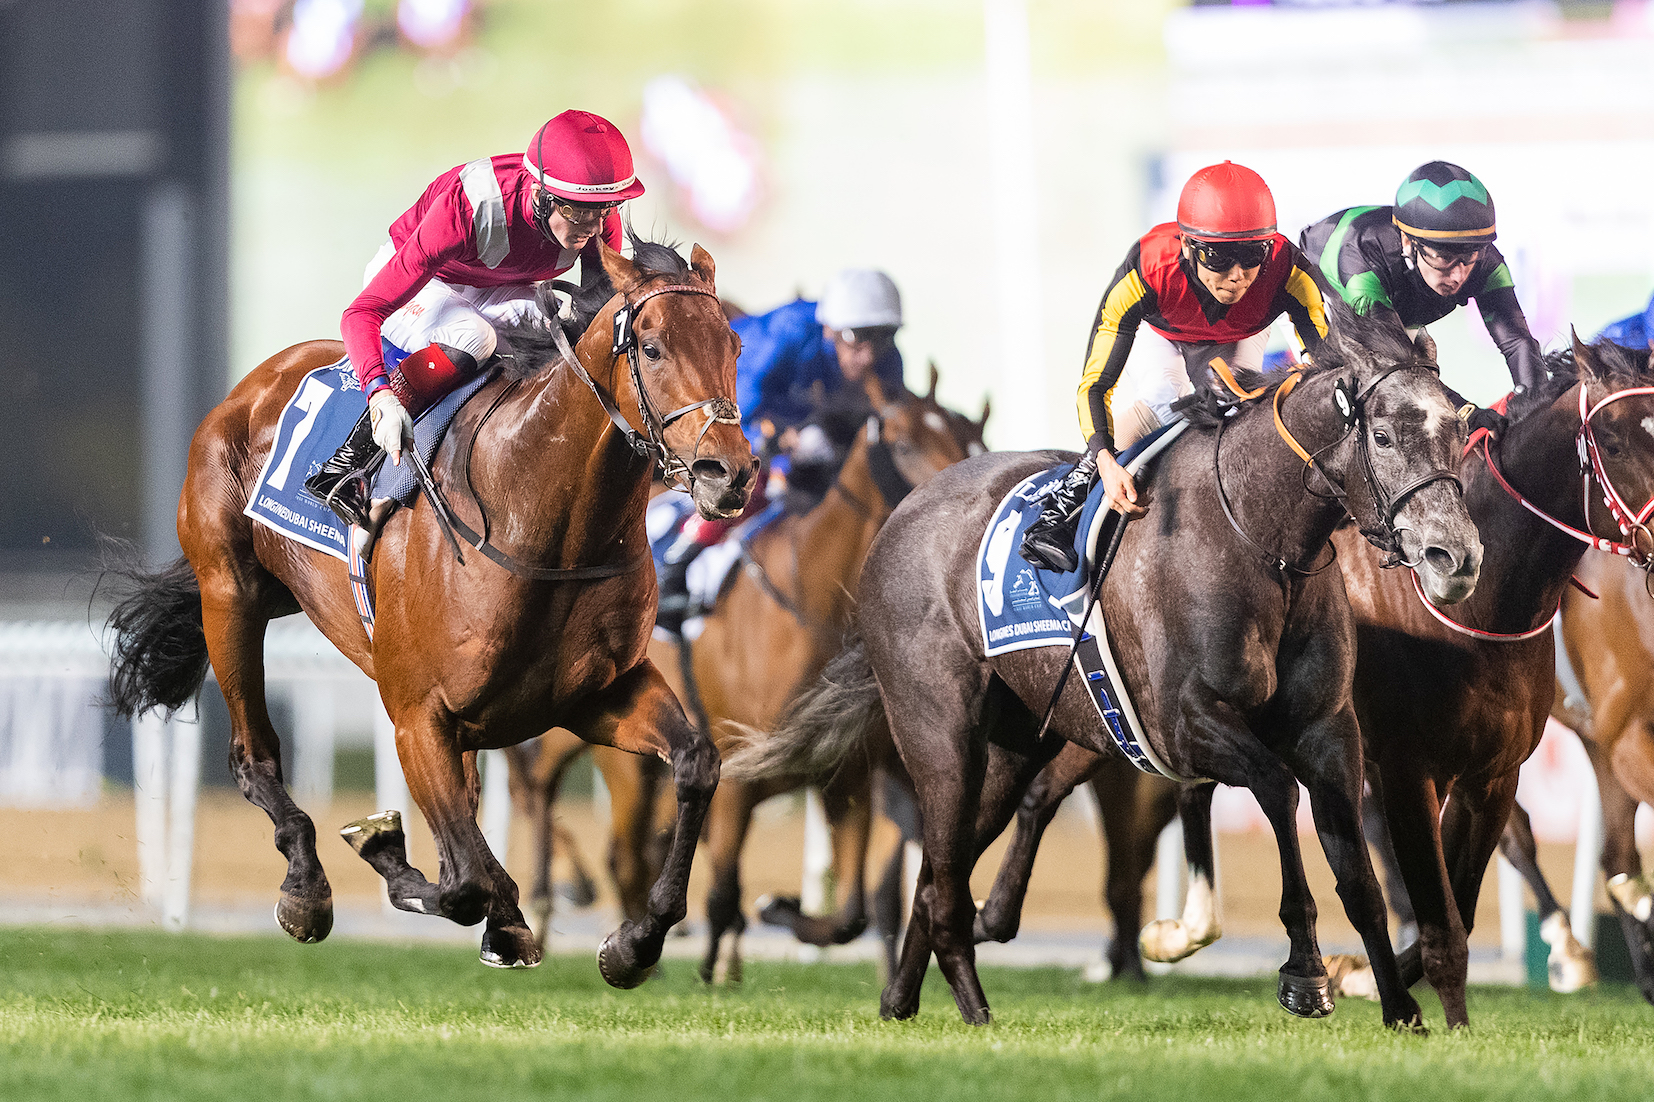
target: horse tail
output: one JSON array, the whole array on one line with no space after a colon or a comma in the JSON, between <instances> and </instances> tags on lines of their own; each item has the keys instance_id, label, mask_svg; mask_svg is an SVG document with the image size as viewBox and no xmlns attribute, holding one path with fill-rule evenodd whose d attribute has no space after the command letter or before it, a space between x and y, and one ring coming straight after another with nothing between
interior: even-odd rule
<instances>
[{"instance_id":1,"label":"horse tail","mask_svg":"<svg viewBox=\"0 0 1654 1102\"><path fill-rule=\"evenodd\" d=\"M725 762L724 773L736 779L751 780L783 776L802 776L818 782L829 778L855 750L866 748L870 739L887 729L882 698L863 639L853 633L837 656L831 660L815 683L794 703L775 730L765 733L748 729L746 739Z\"/></svg>"},{"instance_id":2,"label":"horse tail","mask_svg":"<svg viewBox=\"0 0 1654 1102\"><path fill-rule=\"evenodd\" d=\"M114 635L108 699L119 714L132 717L154 708L173 713L195 696L203 685L208 667L208 651L203 629L202 601L199 583L187 559L181 557L158 572L150 574L137 567L112 567L107 570L122 580L118 587L127 594L116 605L108 621Z\"/></svg>"}]
</instances>

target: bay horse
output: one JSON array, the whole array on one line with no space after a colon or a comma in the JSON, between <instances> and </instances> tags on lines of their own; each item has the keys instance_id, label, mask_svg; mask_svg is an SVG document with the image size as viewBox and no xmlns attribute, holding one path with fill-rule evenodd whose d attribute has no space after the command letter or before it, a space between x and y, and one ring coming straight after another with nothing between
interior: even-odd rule
<instances>
[{"instance_id":1,"label":"bay horse","mask_svg":"<svg viewBox=\"0 0 1654 1102\"><path fill-rule=\"evenodd\" d=\"M1408 574L1386 573L1351 530L1333 536L1358 627L1354 695L1373 786L1420 934L1399 957L1405 981L1427 977L1441 999L1449 1026L1466 1025L1467 939L1486 866L1507 830L1521 765L1537 745L1555 701L1554 644L1548 627L1559 603L1567 615L1566 589L1588 545L1618 551L1646 573L1654 545L1645 523L1654 505L1654 436L1645 427L1654 411L1654 379L1647 352L1575 342L1569 351L1548 355L1549 381L1535 393L1512 402L1512 422L1495 446L1483 438L1464 467L1465 499L1483 535L1486 556L1475 594L1450 618L1419 599ZM1210 788L1186 789L1180 803L1191 882L1203 885L1207 899L1191 892L1184 919L1144 930L1144 945L1154 959L1180 959L1218 936L1208 903L1211 878ZM1084 762L1075 761L1048 785L1047 798L1060 799L1070 778L1085 776ZM1026 872L1001 869L1009 887ZM1626 544L1596 534L1618 530ZM1604 635L1600 622L1584 634Z\"/></svg>"},{"instance_id":2,"label":"bay horse","mask_svg":"<svg viewBox=\"0 0 1654 1102\"><path fill-rule=\"evenodd\" d=\"M278 416L307 372L340 359L338 342L313 342L288 349L255 368L197 429L178 511L184 558L143 582L112 614L119 638L112 676L112 698L124 713L180 706L200 689L209 658L231 713L231 769L245 796L269 814L288 867L276 913L281 928L300 941L321 940L332 927L331 891L315 847L313 823L288 797L265 697L262 652L267 621L303 610L345 655L377 682L411 794L435 836L441 874L435 885L407 863L399 816L387 812L346 828L346 839L384 876L394 905L469 925L486 920L481 959L492 966L533 966L541 957L519 909L517 887L490 852L474 819L479 791L474 751L513 745L560 725L588 741L670 760L679 802L671 851L643 918L612 931L599 950L599 972L614 987L637 986L658 959L666 931L684 915L691 859L720 770L719 752L691 722L645 652L657 599L643 523L652 471L659 463L685 482L700 514L718 519L741 511L751 491L756 466L732 401L739 344L717 302L714 260L697 245L688 263L672 248L635 239L632 260L606 248L575 302L576 319L503 330L515 359L462 408L431 467L487 551L457 560L425 499L390 517L368 564L378 615L371 638L359 617L343 562L284 538L242 515L248 493L270 448Z\"/></svg>"},{"instance_id":3,"label":"bay horse","mask_svg":"<svg viewBox=\"0 0 1654 1102\"><path fill-rule=\"evenodd\" d=\"M980 454L988 408L974 421L935 402L939 373L932 363L928 393L885 396L875 380L851 402L830 402L823 414L829 436L847 451L822 500L806 511L784 515L750 539L743 568L734 573L716 608L702 618L702 631L687 648L657 636L649 652L682 700L723 751L743 728L767 729L840 646L854 602L860 566L873 534L906 492L973 450ZM710 808L705 835L714 877L707 902L708 944L699 972L705 981L740 981L740 937L745 928L739 862L757 803L804 786L806 778L775 778L756 785L725 779ZM824 805L832 834L837 905L832 916L806 916L792 899L778 899L764 910L764 919L787 925L809 945L843 944L866 929L865 863L872 824L872 773L845 773L823 788ZM638 908L656 857L658 775L647 760L594 749L593 760L610 794L610 865L623 914ZM563 773L583 746L554 731L545 738L537 761L521 763L539 800L550 806ZM537 881L544 881L551 854L544 846L536 851Z\"/></svg>"},{"instance_id":4,"label":"bay horse","mask_svg":"<svg viewBox=\"0 0 1654 1102\"><path fill-rule=\"evenodd\" d=\"M1644 871L1635 836L1635 817L1638 804L1654 804L1654 600L1650 599L1650 573L1625 557L1588 551L1575 574L1598 598L1594 600L1574 589L1564 593L1561 612L1562 638L1584 697L1583 710L1571 707L1559 685L1552 714L1575 729L1586 749L1596 775L1603 811L1604 845L1600 863L1612 908L1628 946L1636 982L1646 1000L1654 1004L1654 886Z\"/></svg>"},{"instance_id":5,"label":"bay horse","mask_svg":"<svg viewBox=\"0 0 1654 1102\"><path fill-rule=\"evenodd\" d=\"M1406 561L1418 563L1436 600L1452 604L1473 589L1482 554L1453 473L1464 437L1431 363L1396 329L1343 314L1317 366L1271 388L1282 432L1268 402L1248 403L1226 419L1205 417L1163 454L1142 483L1154 505L1147 520L1128 524L1089 631L1106 629L1154 753L1172 772L1251 787L1276 831L1284 880L1281 915L1293 943L1277 992L1284 1009L1307 1017L1332 1010L1314 931L1315 906L1304 877L1294 821L1299 777L1309 786L1316 821L1347 912L1376 964L1386 1024L1419 1028L1419 1008L1400 980L1385 928L1383 901L1359 829L1362 758L1350 689L1355 636L1340 576L1323 569L1327 540L1346 508ZM1009 819L1028 784L1066 740L1101 752L1110 746L1086 689L1071 683L1054 703L1048 737L1039 737L1041 716L1065 659L1054 647L983 656L975 559L982 532L1001 500L1024 478L1072 457L1071 453L995 453L957 464L908 497L877 537L864 569L856 635L777 731L731 757L731 776L830 775L886 723L921 801L925 855L898 971L880 999L884 1018L910 1018L933 950L966 1023L984 1024L991 1015L975 967L969 872ZM1309 469L1281 437L1314 456Z\"/></svg>"}]
</instances>

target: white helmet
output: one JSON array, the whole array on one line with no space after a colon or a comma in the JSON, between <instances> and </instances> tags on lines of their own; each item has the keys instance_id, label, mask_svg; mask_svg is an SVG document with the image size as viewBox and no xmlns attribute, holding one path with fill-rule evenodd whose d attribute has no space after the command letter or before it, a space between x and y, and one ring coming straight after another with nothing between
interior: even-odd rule
<instances>
[{"instance_id":1,"label":"white helmet","mask_svg":"<svg viewBox=\"0 0 1654 1102\"><path fill-rule=\"evenodd\" d=\"M834 330L874 328L898 328L902 323L902 310L899 292L890 278L881 271L863 269L846 269L833 276L827 283L817 307L816 318L820 324Z\"/></svg>"}]
</instances>

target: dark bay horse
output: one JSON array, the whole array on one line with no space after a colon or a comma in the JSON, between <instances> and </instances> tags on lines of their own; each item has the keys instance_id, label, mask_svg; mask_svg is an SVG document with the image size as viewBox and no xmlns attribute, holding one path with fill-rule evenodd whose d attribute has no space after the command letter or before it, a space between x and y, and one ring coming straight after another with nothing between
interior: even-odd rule
<instances>
[{"instance_id":1,"label":"dark bay horse","mask_svg":"<svg viewBox=\"0 0 1654 1102\"><path fill-rule=\"evenodd\" d=\"M489 850L475 820L478 789L474 750L512 745L560 725L589 741L670 760L678 796L676 834L646 915L609 935L598 956L606 981L627 988L645 980L669 927L684 915L690 864L721 765L715 747L688 719L646 652L657 597L644 533L644 510L656 461L683 478L702 516L719 519L741 510L751 491L755 465L732 402L738 342L717 302L713 259L697 245L687 263L671 248L634 240L634 260L605 248L566 337L553 323L505 331L516 364L466 403L432 463L460 519L487 536L495 558L471 551L458 563L425 499L391 516L368 568L378 613L371 639L357 613L343 562L278 536L241 513L286 402L307 372L340 358L337 342L312 342L280 353L251 372L196 431L178 513L185 558L144 583L113 615L120 639L112 676L114 701L127 713L180 706L200 688L209 657L232 716L231 768L245 796L269 813L288 868L276 914L281 927L300 941L321 940L332 927L331 891L315 847L313 822L288 797L264 693L262 651L266 623L303 610L341 651L379 684L411 795L435 834L441 875L434 885L407 863L399 816L380 815L347 828L347 839L384 876L394 905L470 925L486 919L482 959L497 966L532 965L541 957L517 905L518 889ZM575 338L579 372L557 351Z\"/></svg>"},{"instance_id":2,"label":"dark bay horse","mask_svg":"<svg viewBox=\"0 0 1654 1102\"><path fill-rule=\"evenodd\" d=\"M1645 427L1654 406L1647 352L1576 344L1571 351L1547 357L1551 381L1512 410L1515 419L1496 446L1479 447L1464 467L1465 499L1482 533L1486 556L1475 594L1448 618L1422 603L1406 573L1386 572L1352 531L1334 535L1357 624L1356 705L1367 754L1375 768L1369 773L1419 928L1419 940L1400 956L1404 980L1431 979L1451 1026L1465 1025L1466 942L1485 870L1508 825L1521 763L1533 752L1555 700L1554 646L1548 624L1556 608L1597 611L1625 606L1564 598L1588 542L1612 545L1614 532L1638 568L1618 568L1642 579L1653 544L1644 525L1654 494L1654 436ZM1211 882L1210 789L1185 791L1182 807L1192 882ZM1155 959L1178 959L1216 938L1216 928L1192 894L1184 925L1144 933L1165 952ZM1057 801L1088 772L1077 755L1035 792ZM1008 892L1025 875L1031 852L1015 871L1001 867ZM1609 638L1604 624L1580 632L1600 647Z\"/></svg>"},{"instance_id":3,"label":"dark bay horse","mask_svg":"<svg viewBox=\"0 0 1654 1102\"><path fill-rule=\"evenodd\" d=\"M810 510L781 517L751 539L745 566L733 575L716 608L702 618L702 631L687 648L658 637L650 643L650 656L723 751L743 728L767 729L840 647L854 604L860 568L873 536L903 495L974 448L980 454L987 408L976 421L946 409L934 400L939 375L932 364L928 394L885 396L874 381L866 398L832 405L827 414L848 452L824 497ZM740 935L744 929L740 859L757 803L804 786L808 778L776 778L757 784L724 779L711 804L705 834L714 877L707 902L708 943L700 974L706 981L741 979ZM865 770L841 774L822 790L832 834L837 905L833 916L805 916L785 899L766 911L766 917L788 924L807 944L840 944L862 933L867 923L864 872L872 820L871 773ZM637 910L656 856L659 779L651 761L597 750L592 757L610 793L610 865L623 914ZM538 760L519 764L532 778L537 808L550 806L563 771L583 747L555 731L544 738ZM537 879L550 864L549 848L538 851Z\"/></svg>"},{"instance_id":4,"label":"dark bay horse","mask_svg":"<svg viewBox=\"0 0 1654 1102\"><path fill-rule=\"evenodd\" d=\"M1299 779L1304 779L1346 910L1377 964L1385 1022L1405 1028L1420 1025L1419 1008L1400 981L1386 931L1383 902L1359 828L1362 758L1350 690L1355 635L1339 575L1324 566L1327 539L1346 508L1407 561L1419 563L1437 600L1452 604L1472 590L1482 553L1453 475L1464 437L1431 364L1400 333L1365 320L1343 318L1317 367L1274 394L1285 431L1317 457L1315 477L1283 440L1266 401L1183 436L1154 466L1144 486L1154 503L1147 519L1128 525L1100 601L1101 617L1155 753L1174 773L1251 787L1275 829L1283 868L1282 916L1293 950L1281 973L1280 1002L1292 1013L1317 1017L1332 1010L1294 825ZM886 722L921 800L925 857L898 972L880 1001L884 1017L911 1017L933 950L966 1022L986 1023L990 1014L975 968L969 872L979 854L1004 827L1027 786L1065 740L1113 753L1087 691L1071 682L1055 705L1049 738L1035 738L1065 654L1051 647L983 657L974 559L986 523L1005 494L1023 478L1068 457L1050 452L993 454L954 466L908 498L876 539L863 574L857 639L831 663L782 728L732 758L731 775L831 774Z\"/></svg>"}]
</instances>

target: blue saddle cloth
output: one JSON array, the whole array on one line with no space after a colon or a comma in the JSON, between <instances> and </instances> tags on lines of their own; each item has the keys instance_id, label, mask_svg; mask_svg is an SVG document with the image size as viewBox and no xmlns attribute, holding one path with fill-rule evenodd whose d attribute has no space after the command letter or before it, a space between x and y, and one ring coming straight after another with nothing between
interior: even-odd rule
<instances>
[{"instance_id":1,"label":"blue saddle cloth","mask_svg":"<svg viewBox=\"0 0 1654 1102\"><path fill-rule=\"evenodd\" d=\"M1076 527L1075 548L1080 566L1068 573L1057 573L1030 563L1020 554L1023 535L1041 513L1045 498L1075 465L1059 464L1020 481L1001 501L983 535L977 557L979 610L986 656L1035 647L1072 644L1074 625L1083 614L1090 567L1110 514L1102 508L1101 482L1093 486ZM1120 462L1135 474L1170 440L1170 429L1187 424L1179 420L1142 438L1119 456Z\"/></svg>"},{"instance_id":2,"label":"blue saddle cloth","mask_svg":"<svg viewBox=\"0 0 1654 1102\"><path fill-rule=\"evenodd\" d=\"M348 357L308 373L279 417L275 440L243 511L248 517L308 546L348 562L347 537L338 518L322 501L304 488L304 481L333 455L367 407ZM415 425L415 446L428 463L460 406L493 376L485 370L421 414ZM371 496L394 498L409 505L419 490L411 463L405 461L399 466L384 463L375 478Z\"/></svg>"}]
</instances>

